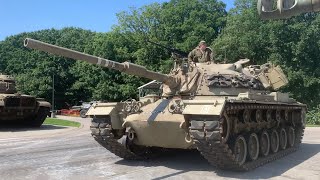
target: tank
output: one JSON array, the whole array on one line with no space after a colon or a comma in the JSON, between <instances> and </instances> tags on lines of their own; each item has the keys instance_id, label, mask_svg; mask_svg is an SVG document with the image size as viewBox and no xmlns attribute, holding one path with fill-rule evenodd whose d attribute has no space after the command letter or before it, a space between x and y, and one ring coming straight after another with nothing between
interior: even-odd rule
<instances>
[{"instance_id":1,"label":"tank","mask_svg":"<svg viewBox=\"0 0 320 180\"><path fill-rule=\"evenodd\" d=\"M304 13L312 12L316 12L320 11L320 1L318 0L258 0L257 6L258 12L261 18L264 19L283 19L298 15Z\"/></svg>"},{"instance_id":2,"label":"tank","mask_svg":"<svg viewBox=\"0 0 320 180\"><path fill-rule=\"evenodd\" d=\"M51 105L47 102L40 98L36 98L29 95L25 95L17 93L15 86L15 80L11 75L0 74L0 123L17 123L20 125L32 127L40 127L44 121L46 117L50 114L50 109Z\"/></svg>"},{"instance_id":3,"label":"tank","mask_svg":"<svg viewBox=\"0 0 320 180\"><path fill-rule=\"evenodd\" d=\"M26 39L23 45L27 47L87 62L133 75L154 80L139 88L140 100L130 99L122 102L94 103L85 115L92 117L91 131L93 137L99 144L118 156L125 159L144 159L152 157L164 149L196 149L213 165L219 168L240 171L250 170L296 151L302 139L305 126L305 120L306 106L289 97L288 93L281 93L276 90L286 85L288 81L281 68L270 63L259 65L243 66L250 61L245 58L231 64L197 63L189 62L185 59L176 60L175 65L169 74L163 74L147 70L146 68L129 62L120 63L71 50L31 39Z\"/></svg>"}]
</instances>

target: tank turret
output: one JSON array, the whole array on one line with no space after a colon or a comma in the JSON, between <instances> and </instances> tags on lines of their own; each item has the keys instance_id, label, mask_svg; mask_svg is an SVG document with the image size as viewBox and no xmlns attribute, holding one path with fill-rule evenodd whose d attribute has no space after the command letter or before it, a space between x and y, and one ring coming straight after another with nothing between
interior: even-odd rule
<instances>
[{"instance_id":1,"label":"tank turret","mask_svg":"<svg viewBox=\"0 0 320 180\"><path fill-rule=\"evenodd\" d=\"M8 75L0 74L0 93L9 94L16 93L15 80L12 76Z\"/></svg>"},{"instance_id":2,"label":"tank turret","mask_svg":"<svg viewBox=\"0 0 320 180\"><path fill-rule=\"evenodd\" d=\"M128 74L163 82L163 96L196 94L207 95L216 95L220 93L233 92L239 93L238 91L230 90L225 91L225 88L238 89L244 92L249 88L256 90L263 90L267 89L271 90L275 90L287 84L287 80L280 67L276 67L271 64L259 66L260 65L250 66L243 69L243 64L248 63L249 59L243 59L231 64L197 63L187 62L187 60L179 60L175 66L168 75L148 70L142 66L128 62L121 63L72 50L32 39L26 38L24 42L24 46L30 48L39 50L77 60L81 60L89 63L98 65L103 67L120 71ZM210 83L207 88L199 88L206 83Z\"/></svg>"}]
</instances>

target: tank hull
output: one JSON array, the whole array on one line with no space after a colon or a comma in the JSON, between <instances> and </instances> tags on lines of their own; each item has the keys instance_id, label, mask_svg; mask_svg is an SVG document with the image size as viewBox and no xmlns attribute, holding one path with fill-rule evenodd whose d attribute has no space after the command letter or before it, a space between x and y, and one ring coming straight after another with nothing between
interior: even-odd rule
<instances>
[{"instance_id":1,"label":"tank hull","mask_svg":"<svg viewBox=\"0 0 320 180\"><path fill-rule=\"evenodd\" d=\"M21 124L22 126L26 126L37 127L41 126L46 117L50 115L50 109L51 105L47 102L42 100L36 99L35 97L26 95L10 94L1 94L0 111L0 123Z\"/></svg>"},{"instance_id":2,"label":"tank hull","mask_svg":"<svg viewBox=\"0 0 320 180\"><path fill-rule=\"evenodd\" d=\"M111 117L107 120L101 120L98 126L95 119L91 128L92 134L97 141L109 150L121 157L129 159L149 158L150 153L145 154L146 150L140 151L132 151L131 149L138 149L135 146L147 148L156 147L160 148L191 149L196 149L213 165L219 168L240 171L245 171L250 170L296 151L300 144L302 139L305 125L305 118L306 106L286 98L288 96L281 94L273 94L274 99L283 101L276 101L270 102L271 98L266 101L249 100L249 99L244 100L246 96L242 94L237 97L216 97L216 102L208 97L197 97L192 100L186 99L186 106L184 110L188 113L172 113L168 110L173 100L160 100L142 108L140 113L128 115L124 120L122 126L126 129L120 133L112 128ZM269 140L269 146L268 143L252 149L252 137L258 139L258 145L265 135ZM239 153L237 153L238 141L245 143L245 157L239 157ZM211 107L219 109L214 111L207 111L197 108L199 104L203 107L209 106L205 99L211 102ZM250 160L248 151L257 155ZM115 143L112 147L107 145L111 142ZM126 139L125 143L118 139ZM269 151L264 155L260 152ZM121 135L115 138L115 134ZM275 149L270 147L279 147ZM225 102L221 102L223 98ZM186 108L189 106L193 108Z\"/></svg>"},{"instance_id":3,"label":"tank hull","mask_svg":"<svg viewBox=\"0 0 320 180\"><path fill-rule=\"evenodd\" d=\"M143 120L139 119L131 120L127 120L125 126L132 128L132 129L136 135L135 139L133 141L135 144L140 145L151 147L174 148L184 149L188 149L192 148L193 144L191 141L189 142L186 141L186 136L188 132L180 126L185 126L185 121L183 115L171 115L172 117L168 114L160 116L161 120L156 120L152 122L148 121L147 119Z\"/></svg>"}]
</instances>

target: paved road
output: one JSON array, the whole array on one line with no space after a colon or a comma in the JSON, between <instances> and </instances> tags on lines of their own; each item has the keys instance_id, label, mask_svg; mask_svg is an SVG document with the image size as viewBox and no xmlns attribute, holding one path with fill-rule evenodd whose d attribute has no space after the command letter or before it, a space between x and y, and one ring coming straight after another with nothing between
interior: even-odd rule
<instances>
[{"instance_id":1,"label":"paved road","mask_svg":"<svg viewBox=\"0 0 320 180\"><path fill-rule=\"evenodd\" d=\"M286 157L249 172L241 173L222 171L216 169L212 167L195 151L173 153L153 160L145 161L126 161L119 158L97 144L91 136L88 128L90 119L69 118L83 123L82 128L68 128L52 126L43 126L40 130L30 129L20 129L0 128L0 179L67 179L157 179L228 179L232 178L239 179L306 179L310 180L315 179L320 179L320 168L319 164L320 160L320 128L307 128L300 150Z\"/></svg>"}]
</instances>

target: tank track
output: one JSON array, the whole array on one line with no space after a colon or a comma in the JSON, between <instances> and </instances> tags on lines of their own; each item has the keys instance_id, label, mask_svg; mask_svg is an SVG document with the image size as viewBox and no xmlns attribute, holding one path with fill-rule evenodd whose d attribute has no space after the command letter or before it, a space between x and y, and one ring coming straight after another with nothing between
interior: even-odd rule
<instances>
[{"instance_id":1,"label":"tank track","mask_svg":"<svg viewBox=\"0 0 320 180\"><path fill-rule=\"evenodd\" d=\"M273 153L270 152L267 156L263 157L259 155L258 159L251 161L247 159L245 163L241 164L237 161L232 147L237 136L242 135L245 137L250 133L254 132L258 134L263 130L269 130L276 129L276 126L281 126L285 127L291 123L263 122L251 122L239 132L231 134L226 141L223 138L222 130L224 125L220 117L191 116L189 132L198 150L204 158L208 160L210 164L220 169L240 171L248 171L285 156L297 150L302 139L304 131L304 123L296 123L294 128L295 132L295 141L294 146L290 147L287 145L286 149ZM252 109L250 110L259 109L264 110L271 109L275 110L277 109L295 111L304 110L305 106L273 105L267 105L236 103L229 103L226 104L224 112L224 116L235 117L236 112L247 109ZM232 122L230 125L233 132L238 127L236 123ZM257 127L253 131L253 127Z\"/></svg>"},{"instance_id":2,"label":"tank track","mask_svg":"<svg viewBox=\"0 0 320 180\"><path fill-rule=\"evenodd\" d=\"M125 135L119 135L122 137L116 137L115 133L110 124L111 124L109 118L93 118L90 128L91 132L91 134L97 142L111 152L120 157L124 159L131 160L143 160L147 159L152 158L158 155L160 153L153 149L149 148L132 144L131 145L126 142L127 140ZM131 150L129 146L135 150L133 151Z\"/></svg>"},{"instance_id":3,"label":"tank track","mask_svg":"<svg viewBox=\"0 0 320 180\"><path fill-rule=\"evenodd\" d=\"M27 118L24 123L28 126L33 127L40 127L42 125L46 118L50 113L50 109L47 107L39 107L39 109L36 115L31 117Z\"/></svg>"}]
</instances>

